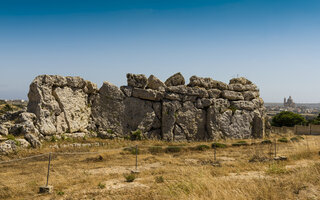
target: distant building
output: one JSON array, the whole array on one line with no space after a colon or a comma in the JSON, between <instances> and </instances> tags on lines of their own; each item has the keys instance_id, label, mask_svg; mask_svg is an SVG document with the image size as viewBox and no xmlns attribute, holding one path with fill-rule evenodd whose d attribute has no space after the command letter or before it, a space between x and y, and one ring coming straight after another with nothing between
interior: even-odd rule
<instances>
[{"instance_id":1,"label":"distant building","mask_svg":"<svg viewBox=\"0 0 320 200\"><path fill-rule=\"evenodd\" d=\"M288 99L284 98L284 107L287 108L295 108L296 106L291 96L290 95Z\"/></svg>"}]
</instances>

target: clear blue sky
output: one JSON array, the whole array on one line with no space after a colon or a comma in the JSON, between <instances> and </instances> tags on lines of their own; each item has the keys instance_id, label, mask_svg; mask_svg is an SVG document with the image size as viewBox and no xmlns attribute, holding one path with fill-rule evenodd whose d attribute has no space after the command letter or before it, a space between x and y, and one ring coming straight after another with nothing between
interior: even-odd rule
<instances>
[{"instance_id":1,"label":"clear blue sky","mask_svg":"<svg viewBox=\"0 0 320 200\"><path fill-rule=\"evenodd\" d=\"M284 96L292 95L297 102L320 102L320 1L316 0L175 0L115 0L109 1L85 0L0 0L0 99L26 98L30 82L39 74L77 75L100 85L106 80L119 86L126 84L125 74L129 72L136 73L153 74L163 80L176 72L181 71L187 80L192 75L209 77L226 82L238 75L247 77L260 87L261 95L266 102L282 102Z\"/></svg>"}]
</instances>

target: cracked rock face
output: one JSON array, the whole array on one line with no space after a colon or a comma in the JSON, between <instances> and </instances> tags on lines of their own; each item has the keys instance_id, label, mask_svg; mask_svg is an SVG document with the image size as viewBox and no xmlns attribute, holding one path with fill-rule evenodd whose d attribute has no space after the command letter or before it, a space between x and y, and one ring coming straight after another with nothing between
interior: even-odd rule
<instances>
[{"instance_id":1,"label":"cracked rock face","mask_svg":"<svg viewBox=\"0 0 320 200\"><path fill-rule=\"evenodd\" d=\"M27 134L32 133L25 138L34 146L40 145L35 141L44 136L57 135L68 132L70 133L94 131L104 138L124 137L129 135L133 131L140 130L144 137L171 141L208 140L218 138L240 138L263 137L265 115L264 102L259 96L259 88L244 77L231 79L229 84L207 78L192 76L189 84L185 86L185 80L180 72L167 79L164 83L152 74L148 79L142 74L127 74L128 86L118 87L108 82L104 82L102 86L98 91L96 85L79 77L68 77L44 75L36 77L30 86L29 96L28 113L21 113L19 124L9 126L8 130L19 130ZM6 127L0 127L1 134L6 135Z\"/></svg>"},{"instance_id":2,"label":"cracked rock face","mask_svg":"<svg viewBox=\"0 0 320 200\"><path fill-rule=\"evenodd\" d=\"M96 92L96 85L79 77L67 77L57 76L43 75L35 78L35 80L30 84L28 111L35 114L37 118L37 129L44 135L48 135L61 134L67 132L74 132L86 130L91 113L89 97Z\"/></svg>"}]
</instances>

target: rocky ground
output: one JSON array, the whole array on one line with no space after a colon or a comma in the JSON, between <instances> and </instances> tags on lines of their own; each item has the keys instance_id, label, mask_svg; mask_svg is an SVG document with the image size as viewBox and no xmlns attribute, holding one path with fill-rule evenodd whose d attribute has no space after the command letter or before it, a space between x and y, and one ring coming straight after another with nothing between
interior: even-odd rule
<instances>
[{"instance_id":1,"label":"rocky ground","mask_svg":"<svg viewBox=\"0 0 320 200\"><path fill-rule=\"evenodd\" d=\"M220 147L222 143L228 146L225 148L217 148L217 165L214 159L214 149L210 148L211 143L202 142L182 143L151 141L107 140L88 138L61 139L54 142L44 142L41 149L22 149L13 154L2 156L0 162L53 151L49 184L54 186L54 192L50 194L38 194L39 186L45 185L48 160L48 155L16 162L0 164L0 199L302 199L319 199L320 193L320 157L319 153L320 137L315 136L299 137L287 136L288 143L277 143L277 155L286 156L288 160L282 161L274 161L269 153L274 151L274 143L269 145L270 141L255 140L253 139L242 142L235 140L220 141ZM136 144L139 148L138 161L138 171L133 182L126 182L127 178L135 168L135 150L127 147L134 147ZM74 154L80 152L87 152L87 154ZM275 138L270 138L272 142Z\"/></svg>"}]
</instances>

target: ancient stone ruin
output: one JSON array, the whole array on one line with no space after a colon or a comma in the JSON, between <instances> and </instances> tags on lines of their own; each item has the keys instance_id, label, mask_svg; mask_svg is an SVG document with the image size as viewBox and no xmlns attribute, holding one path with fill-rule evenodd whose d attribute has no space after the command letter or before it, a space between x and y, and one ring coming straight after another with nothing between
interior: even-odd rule
<instances>
[{"instance_id":1,"label":"ancient stone ruin","mask_svg":"<svg viewBox=\"0 0 320 200\"><path fill-rule=\"evenodd\" d=\"M264 137L264 123L265 113L264 102L259 96L259 90L255 84L243 77L231 79L229 84L214 80L210 78L202 78L195 76L190 77L189 84L185 85L185 80L180 72L167 79L164 83L152 75L148 78L142 74L127 74L127 86L118 87L106 81L99 90L94 83L78 77L66 77L55 75L43 75L36 77L30 86L28 107L26 112L20 113L16 124L6 128L16 134L23 134L32 146L38 146L42 139L55 135L83 133L92 136L99 136L103 138L127 137L134 133L141 133L142 137L149 139L158 139L170 141L194 141L209 140L221 138L241 138Z\"/></svg>"}]
</instances>

